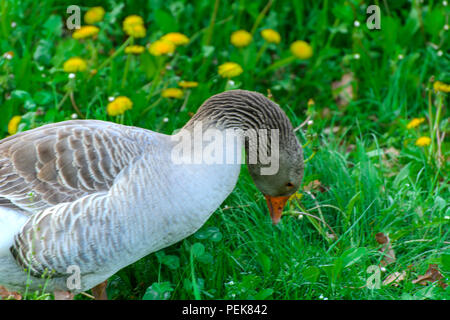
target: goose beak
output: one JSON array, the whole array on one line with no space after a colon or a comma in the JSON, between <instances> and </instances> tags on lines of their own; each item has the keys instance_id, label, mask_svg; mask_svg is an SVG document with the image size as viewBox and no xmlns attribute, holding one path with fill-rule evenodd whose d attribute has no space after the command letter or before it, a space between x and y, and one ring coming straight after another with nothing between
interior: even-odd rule
<instances>
[{"instance_id":1,"label":"goose beak","mask_svg":"<svg viewBox=\"0 0 450 320\"><path fill-rule=\"evenodd\" d=\"M287 201L287 200L291 197L287 196L274 197L266 195L265 196L272 221L275 226L279 221L280 221L283 210Z\"/></svg>"}]
</instances>

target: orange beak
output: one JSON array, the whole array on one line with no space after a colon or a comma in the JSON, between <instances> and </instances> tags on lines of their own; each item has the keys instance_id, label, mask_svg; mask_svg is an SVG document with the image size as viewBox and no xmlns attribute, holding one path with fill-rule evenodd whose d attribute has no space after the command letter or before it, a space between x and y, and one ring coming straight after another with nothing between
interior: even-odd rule
<instances>
[{"instance_id":1,"label":"orange beak","mask_svg":"<svg viewBox=\"0 0 450 320\"><path fill-rule=\"evenodd\" d=\"M291 196L286 196L274 197L266 195L265 196L272 221L275 226L279 221L280 221L283 210L287 201L290 197Z\"/></svg>"}]
</instances>

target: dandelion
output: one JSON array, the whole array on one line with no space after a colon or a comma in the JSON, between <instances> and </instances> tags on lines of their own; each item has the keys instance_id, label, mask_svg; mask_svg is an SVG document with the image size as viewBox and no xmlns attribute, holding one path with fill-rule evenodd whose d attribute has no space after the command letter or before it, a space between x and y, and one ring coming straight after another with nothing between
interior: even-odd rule
<instances>
[{"instance_id":1,"label":"dandelion","mask_svg":"<svg viewBox=\"0 0 450 320\"><path fill-rule=\"evenodd\" d=\"M131 27L127 33L128 35L133 37L136 38L141 38L145 37L146 33L146 30L144 26L142 25L136 25Z\"/></svg>"},{"instance_id":2,"label":"dandelion","mask_svg":"<svg viewBox=\"0 0 450 320\"><path fill-rule=\"evenodd\" d=\"M161 94L163 96L161 97L168 98L181 99L183 96L183 92L181 89L175 88L166 88L168 89L164 89Z\"/></svg>"},{"instance_id":3,"label":"dandelion","mask_svg":"<svg viewBox=\"0 0 450 320\"><path fill-rule=\"evenodd\" d=\"M148 49L151 55L158 56L164 55L171 54L175 51L175 45L171 42L162 40L158 40L156 41L150 45Z\"/></svg>"},{"instance_id":4,"label":"dandelion","mask_svg":"<svg viewBox=\"0 0 450 320\"><path fill-rule=\"evenodd\" d=\"M143 53L145 49L144 46L137 45L133 45L131 46L127 46L125 49L125 53L128 54L134 54L138 55Z\"/></svg>"},{"instance_id":5,"label":"dandelion","mask_svg":"<svg viewBox=\"0 0 450 320\"><path fill-rule=\"evenodd\" d=\"M127 110L132 109L133 104L131 100L127 97L123 96L119 96L112 101L107 105L107 111L108 115L113 116L121 115L122 114Z\"/></svg>"},{"instance_id":6,"label":"dandelion","mask_svg":"<svg viewBox=\"0 0 450 320\"><path fill-rule=\"evenodd\" d=\"M68 73L72 73L85 71L87 67L87 66L86 62L82 59L78 57L72 57L65 62L63 66L63 70Z\"/></svg>"},{"instance_id":7,"label":"dandelion","mask_svg":"<svg viewBox=\"0 0 450 320\"><path fill-rule=\"evenodd\" d=\"M249 45L252 40L252 36L248 31L244 30L239 30L234 32L233 32L230 39L232 44L236 47L240 48L241 47L245 47Z\"/></svg>"},{"instance_id":8,"label":"dandelion","mask_svg":"<svg viewBox=\"0 0 450 320\"><path fill-rule=\"evenodd\" d=\"M135 15L131 15L127 17L126 17L123 22L123 29L125 33L132 37L137 38L141 38L145 37L146 33L146 30L144 26L144 22L142 18L139 16Z\"/></svg>"},{"instance_id":9,"label":"dandelion","mask_svg":"<svg viewBox=\"0 0 450 320\"><path fill-rule=\"evenodd\" d=\"M123 29L125 30L130 27L136 25L143 25L144 23L143 18L137 15L130 15L125 18L123 22Z\"/></svg>"},{"instance_id":10,"label":"dandelion","mask_svg":"<svg viewBox=\"0 0 450 320\"><path fill-rule=\"evenodd\" d=\"M281 39L281 38L280 34L276 31L272 29L265 29L261 31L261 35L264 39L265 40L270 43L274 43L276 44L280 43Z\"/></svg>"},{"instance_id":11,"label":"dandelion","mask_svg":"<svg viewBox=\"0 0 450 320\"><path fill-rule=\"evenodd\" d=\"M102 21L105 13L105 11L102 7L98 6L99 7L94 7L89 9L84 16L84 20L86 24L94 24L98 22Z\"/></svg>"},{"instance_id":12,"label":"dandelion","mask_svg":"<svg viewBox=\"0 0 450 320\"><path fill-rule=\"evenodd\" d=\"M413 118L407 125L407 129L415 128L425 121L425 118Z\"/></svg>"},{"instance_id":13,"label":"dandelion","mask_svg":"<svg viewBox=\"0 0 450 320\"><path fill-rule=\"evenodd\" d=\"M99 32L99 28L95 26L91 26L90 25L86 26L83 26L79 29L73 32L72 37L74 39L83 39L96 36Z\"/></svg>"},{"instance_id":14,"label":"dandelion","mask_svg":"<svg viewBox=\"0 0 450 320\"><path fill-rule=\"evenodd\" d=\"M293 55L298 58L301 59L309 59L313 54L313 50L311 46L306 42L301 40L297 40L291 44L290 49Z\"/></svg>"},{"instance_id":15,"label":"dandelion","mask_svg":"<svg viewBox=\"0 0 450 320\"><path fill-rule=\"evenodd\" d=\"M21 117L16 115L11 118L8 124L8 132L10 135L14 135L18 130L18 126L22 118Z\"/></svg>"},{"instance_id":16,"label":"dandelion","mask_svg":"<svg viewBox=\"0 0 450 320\"><path fill-rule=\"evenodd\" d=\"M238 64L233 62L228 62L221 64L218 68L218 74L224 78L230 78L235 77L240 75L243 71L242 67Z\"/></svg>"},{"instance_id":17,"label":"dandelion","mask_svg":"<svg viewBox=\"0 0 450 320\"><path fill-rule=\"evenodd\" d=\"M192 81L185 81L183 80L178 83L179 86L183 88L193 88L198 86L198 82Z\"/></svg>"},{"instance_id":18,"label":"dandelion","mask_svg":"<svg viewBox=\"0 0 450 320\"><path fill-rule=\"evenodd\" d=\"M163 36L160 40L172 42L175 46L184 45L188 44L189 42L189 38L185 35L181 33L176 32L172 32Z\"/></svg>"},{"instance_id":19,"label":"dandelion","mask_svg":"<svg viewBox=\"0 0 450 320\"><path fill-rule=\"evenodd\" d=\"M450 93L450 84L447 84L440 81L435 81L433 85L434 90L437 92L439 91L448 93L449 91Z\"/></svg>"},{"instance_id":20,"label":"dandelion","mask_svg":"<svg viewBox=\"0 0 450 320\"><path fill-rule=\"evenodd\" d=\"M421 137L416 140L415 145L421 147L427 146L430 145L431 141L432 140L428 137L424 137L426 136L422 137Z\"/></svg>"}]
</instances>

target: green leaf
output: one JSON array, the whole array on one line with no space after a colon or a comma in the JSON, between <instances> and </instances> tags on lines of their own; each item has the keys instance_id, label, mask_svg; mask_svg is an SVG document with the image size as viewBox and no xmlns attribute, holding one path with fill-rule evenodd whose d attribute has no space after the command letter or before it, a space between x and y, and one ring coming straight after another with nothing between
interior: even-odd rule
<instances>
[{"instance_id":1,"label":"green leaf","mask_svg":"<svg viewBox=\"0 0 450 320\"><path fill-rule=\"evenodd\" d=\"M53 109L50 109L45 112L44 119L45 122L55 122L56 118L58 114L58 112L55 108L51 108Z\"/></svg>"},{"instance_id":2,"label":"green leaf","mask_svg":"<svg viewBox=\"0 0 450 320\"><path fill-rule=\"evenodd\" d=\"M265 274L269 273L271 269L271 262L270 258L266 255L262 253L260 253L257 258L258 261L262 269Z\"/></svg>"},{"instance_id":3,"label":"green leaf","mask_svg":"<svg viewBox=\"0 0 450 320\"><path fill-rule=\"evenodd\" d=\"M346 207L346 211L345 209L346 214L346 218L349 219L353 210L354 207L356 203L360 198L361 191L360 191L354 195L350 200Z\"/></svg>"},{"instance_id":4,"label":"green leaf","mask_svg":"<svg viewBox=\"0 0 450 320\"><path fill-rule=\"evenodd\" d=\"M362 258L367 255L368 251L366 247L363 247L359 248L352 248L345 251L341 256L342 261L343 263L343 267L346 268L356 263L357 262Z\"/></svg>"},{"instance_id":5,"label":"green leaf","mask_svg":"<svg viewBox=\"0 0 450 320\"><path fill-rule=\"evenodd\" d=\"M212 55L215 49L215 47L213 46L208 46L204 45L206 46L202 46L202 53L203 57L207 58Z\"/></svg>"},{"instance_id":6,"label":"green leaf","mask_svg":"<svg viewBox=\"0 0 450 320\"><path fill-rule=\"evenodd\" d=\"M207 264L211 264L213 261L214 260L212 255L209 253L206 252L201 255L197 257L197 260L202 263Z\"/></svg>"},{"instance_id":7,"label":"green leaf","mask_svg":"<svg viewBox=\"0 0 450 320\"><path fill-rule=\"evenodd\" d=\"M399 186L401 182L407 178L409 176L410 172L411 163L408 163L407 165L402 168L396 177L393 183L393 189L398 189Z\"/></svg>"},{"instance_id":8,"label":"green leaf","mask_svg":"<svg viewBox=\"0 0 450 320\"><path fill-rule=\"evenodd\" d=\"M140 58L141 62L140 67L145 73L148 79L150 79L154 77L157 71L157 66L155 62L155 60L149 53L145 53L140 56Z\"/></svg>"},{"instance_id":9,"label":"green leaf","mask_svg":"<svg viewBox=\"0 0 450 320\"><path fill-rule=\"evenodd\" d=\"M191 251L194 257L197 258L204 254L205 250L203 244L196 242L198 243L194 243L191 248Z\"/></svg>"},{"instance_id":10,"label":"green leaf","mask_svg":"<svg viewBox=\"0 0 450 320\"><path fill-rule=\"evenodd\" d=\"M13 92L12 90L11 96L12 98L16 98L24 101L25 100L31 99L31 95L26 91L22 90L14 90Z\"/></svg>"},{"instance_id":11,"label":"green leaf","mask_svg":"<svg viewBox=\"0 0 450 320\"><path fill-rule=\"evenodd\" d=\"M273 294L274 290L270 288L266 288L268 289L264 289L258 292L254 297L255 300L262 300L266 299Z\"/></svg>"},{"instance_id":12,"label":"green leaf","mask_svg":"<svg viewBox=\"0 0 450 320\"><path fill-rule=\"evenodd\" d=\"M33 96L33 100L39 105L45 105L53 101L52 93L47 91L39 91Z\"/></svg>"},{"instance_id":13,"label":"green leaf","mask_svg":"<svg viewBox=\"0 0 450 320\"><path fill-rule=\"evenodd\" d=\"M53 42L49 40L40 39L39 42L33 55L33 59L39 63L44 65L49 66L51 61L52 57Z\"/></svg>"},{"instance_id":14,"label":"green leaf","mask_svg":"<svg viewBox=\"0 0 450 320\"><path fill-rule=\"evenodd\" d=\"M435 204L439 210L442 210L447 207L447 201L441 197L440 196L436 196L435 200Z\"/></svg>"},{"instance_id":15,"label":"green leaf","mask_svg":"<svg viewBox=\"0 0 450 320\"><path fill-rule=\"evenodd\" d=\"M174 255L165 255L162 260L162 264L166 265L168 267L173 270L178 269L180 266L180 258Z\"/></svg>"},{"instance_id":16,"label":"green leaf","mask_svg":"<svg viewBox=\"0 0 450 320\"><path fill-rule=\"evenodd\" d=\"M59 37L61 36L63 24L62 19L60 16L56 15L52 15L46 19L46 21L43 26L44 30L44 34L48 37L52 36Z\"/></svg>"},{"instance_id":17,"label":"green leaf","mask_svg":"<svg viewBox=\"0 0 450 320\"><path fill-rule=\"evenodd\" d=\"M167 33L173 31L177 31L178 27L178 25L176 21L171 14L170 14L163 10L159 9L154 13L154 15L155 21L157 26L165 33Z\"/></svg>"},{"instance_id":18,"label":"green leaf","mask_svg":"<svg viewBox=\"0 0 450 320\"><path fill-rule=\"evenodd\" d=\"M170 282L163 282L159 283L155 282L149 287L147 289L142 299L143 300L168 300L170 297L173 290L172 286Z\"/></svg>"},{"instance_id":19,"label":"green leaf","mask_svg":"<svg viewBox=\"0 0 450 320\"><path fill-rule=\"evenodd\" d=\"M314 266L312 266L305 268L302 272L302 276L308 281L313 283L316 282L320 274L320 270L319 268Z\"/></svg>"},{"instance_id":20,"label":"green leaf","mask_svg":"<svg viewBox=\"0 0 450 320\"><path fill-rule=\"evenodd\" d=\"M194 234L195 238L200 239L198 240L203 240L208 238L209 237L209 233L204 231L199 231Z\"/></svg>"},{"instance_id":21,"label":"green leaf","mask_svg":"<svg viewBox=\"0 0 450 320\"><path fill-rule=\"evenodd\" d=\"M442 270L442 271L446 272L450 272L450 253L445 253L440 256L441 263L440 263Z\"/></svg>"},{"instance_id":22,"label":"green leaf","mask_svg":"<svg viewBox=\"0 0 450 320\"><path fill-rule=\"evenodd\" d=\"M424 22L425 31L429 33L429 34L436 37L443 28L445 23L445 16L442 9L443 8L435 7L432 11L428 12L425 17Z\"/></svg>"}]
</instances>

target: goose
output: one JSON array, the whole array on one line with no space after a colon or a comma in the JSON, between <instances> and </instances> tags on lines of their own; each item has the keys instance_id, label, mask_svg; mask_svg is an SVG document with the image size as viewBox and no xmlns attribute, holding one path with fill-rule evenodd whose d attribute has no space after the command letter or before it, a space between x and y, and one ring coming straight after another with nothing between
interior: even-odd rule
<instances>
[{"instance_id":1,"label":"goose","mask_svg":"<svg viewBox=\"0 0 450 320\"><path fill-rule=\"evenodd\" d=\"M44 287L58 299L71 299L76 294L91 289L96 299L106 299L106 281L113 274L149 254L178 242L196 232L234 189L240 172L241 160L245 159L252 180L265 197L273 224L278 223L287 199L297 191L302 181L304 169L303 151L286 114L276 103L257 92L242 90L230 90L213 96L206 100L182 129L170 136L140 128L96 120L72 120L44 125L0 140L0 285L10 291L39 290ZM275 169L270 172L266 157L251 157L258 145L255 141L260 143L261 150L271 150ZM269 131L276 133L259 140L251 139L264 137L263 133ZM218 138L228 133L226 141ZM235 161L225 158L232 154ZM207 137L207 131L214 132Z\"/></svg>"}]
</instances>

